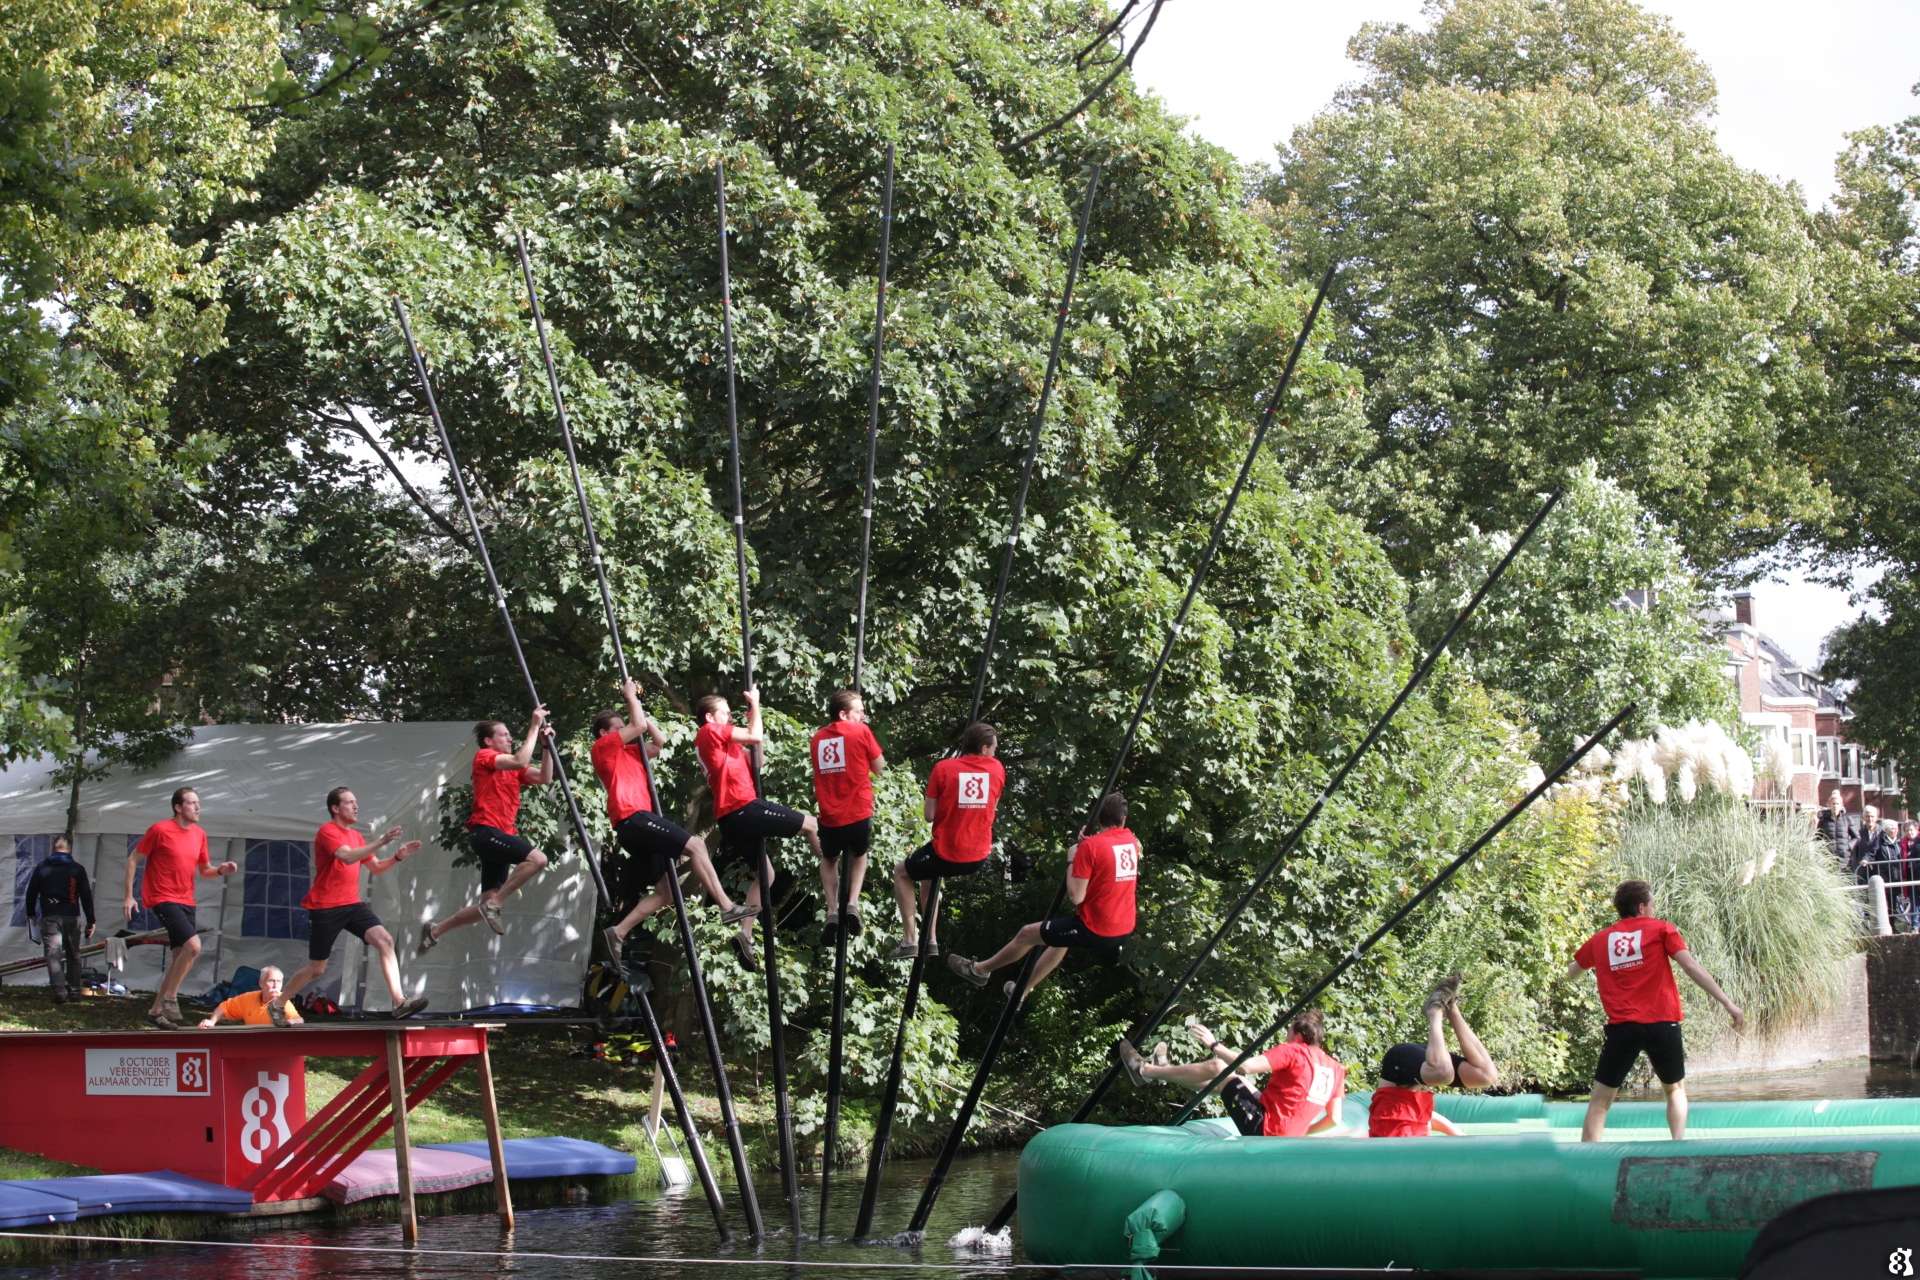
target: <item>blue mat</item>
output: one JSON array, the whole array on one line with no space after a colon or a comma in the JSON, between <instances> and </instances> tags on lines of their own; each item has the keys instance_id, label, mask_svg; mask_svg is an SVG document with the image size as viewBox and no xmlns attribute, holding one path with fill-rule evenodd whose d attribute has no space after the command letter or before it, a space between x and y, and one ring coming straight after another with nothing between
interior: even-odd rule
<instances>
[{"instance_id":1,"label":"blue mat","mask_svg":"<svg viewBox=\"0 0 1920 1280\"><path fill-rule=\"evenodd\" d=\"M629 1175L635 1172L637 1165L633 1156L593 1142L565 1137L505 1139L502 1144L508 1179L561 1177L588 1175ZM430 1148L464 1153L486 1161L490 1158L486 1141L444 1144L427 1144Z\"/></svg>"},{"instance_id":2,"label":"blue mat","mask_svg":"<svg viewBox=\"0 0 1920 1280\"><path fill-rule=\"evenodd\" d=\"M12 1188L22 1188L64 1199L77 1206L77 1216L84 1218L109 1213L170 1212L247 1212L253 1205L252 1193L166 1171L152 1173L21 1180L0 1184Z\"/></svg>"},{"instance_id":3,"label":"blue mat","mask_svg":"<svg viewBox=\"0 0 1920 1280\"><path fill-rule=\"evenodd\" d=\"M40 1190L20 1182L0 1181L0 1229L44 1225L55 1222L73 1222L78 1215L77 1203L71 1198Z\"/></svg>"}]
</instances>

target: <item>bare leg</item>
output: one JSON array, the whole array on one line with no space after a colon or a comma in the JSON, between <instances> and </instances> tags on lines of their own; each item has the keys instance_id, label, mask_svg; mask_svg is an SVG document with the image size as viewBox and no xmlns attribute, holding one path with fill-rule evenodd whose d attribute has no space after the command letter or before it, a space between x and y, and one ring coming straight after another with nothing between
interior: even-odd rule
<instances>
[{"instance_id":1,"label":"bare leg","mask_svg":"<svg viewBox=\"0 0 1920 1280\"><path fill-rule=\"evenodd\" d=\"M747 904L760 907L765 911L766 905L761 898L761 877L755 872L744 897ZM754 920L758 917L750 916L739 921L739 930L742 936L751 940L753 933ZM765 872L765 880L769 887L773 884L774 872L770 860L761 852L760 860Z\"/></svg>"},{"instance_id":2,"label":"bare leg","mask_svg":"<svg viewBox=\"0 0 1920 1280\"><path fill-rule=\"evenodd\" d=\"M690 859L696 879L712 901L724 912L733 909L735 904L723 887L704 841L696 836L689 839L683 849Z\"/></svg>"},{"instance_id":3,"label":"bare leg","mask_svg":"<svg viewBox=\"0 0 1920 1280\"><path fill-rule=\"evenodd\" d=\"M1027 985L1021 994L1022 998L1038 986L1063 961L1067 948L1055 947L1047 947L1042 953L1040 958Z\"/></svg>"},{"instance_id":4,"label":"bare leg","mask_svg":"<svg viewBox=\"0 0 1920 1280\"><path fill-rule=\"evenodd\" d=\"M667 880L673 873L669 871L668 876L663 876L650 893L646 896L620 921L613 926L614 933L623 940L643 921L671 902L671 888Z\"/></svg>"},{"instance_id":5,"label":"bare leg","mask_svg":"<svg viewBox=\"0 0 1920 1280\"><path fill-rule=\"evenodd\" d=\"M505 884L487 896L494 906L502 906L516 892L535 876L547 868L549 860L542 852L535 850L513 868Z\"/></svg>"},{"instance_id":6,"label":"bare leg","mask_svg":"<svg viewBox=\"0 0 1920 1280\"><path fill-rule=\"evenodd\" d=\"M1666 1096L1667 1118L1671 1136L1674 1141L1684 1140L1689 1107L1684 1081L1662 1086Z\"/></svg>"},{"instance_id":7,"label":"bare leg","mask_svg":"<svg viewBox=\"0 0 1920 1280\"><path fill-rule=\"evenodd\" d=\"M1446 1039L1444 1010L1438 1006L1430 1006L1427 1011L1429 1027L1421 1073L1423 1083L1434 1085L1446 1085L1452 1082L1455 1073Z\"/></svg>"},{"instance_id":8,"label":"bare leg","mask_svg":"<svg viewBox=\"0 0 1920 1280\"><path fill-rule=\"evenodd\" d=\"M819 836L818 821L814 815L803 815L803 823L801 833L806 840L812 853L816 859L821 858L822 848Z\"/></svg>"},{"instance_id":9,"label":"bare leg","mask_svg":"<svg viewBox=\"0 0 1920 1280\"><path fill-rule=\"evenodd\" d=\"M901 920L903 940L907 945L913 945L917 942L918 919L916 900L916 884L908 877L904 862L899 862L893 870L893 882Z\"/></svg>"},{"instance_id":10,"label":"bare leg","mask_svg":"<svg viewBox=\"0 0 1920 1280\"><path fill-rule=\"evenodd\" d=\"M868 857L864 853L852 858L847 874L851 877L851 886L849 892L849 904L857 904L860 900L864 885L864 881L868 866ZM836 896L833 901L839 901Z\"/></svg>"},{"instance_id":11,"label":"bare leg","mask_svg":"<svg viewBox=\"0 0 1920 1280\"><path fill-rule=\"evenodd\" d=\"M432 926L428 932L436 939L441 938L452 931L478 922L481 918L477 905L467 904L444 921Z\"/></svg>"},{"instance_id":12,"label":"bare leg","mask_svg":"<svg viewBox=\"0 0 1920 1280\"><path fill-rule=\"evenodd\" d=\"M179 988L197 960L201 947L198 935L188 938L182 946L174 950L172 961L160 983L151 1012L162 1013L165 999L177 996Z\"/></svg>"},{"instance_id":13,"label":"bare leg","mask_svg":"<svg viewBox=\"0 0 1920 1280\"><path fill-rule=\"evenodd\" d=\"M1018 961L1041 942L1039 923L1033 923L1022 927L1010 942L986 959L975 963L975 968L982 972L990 972ZM1038 973L1034 980L1038 981Z\"/></svg>"},{"instance_id":14,"label":"bare leg","mask_svg":"<svg viewBox=\"0 0 1920 1280\"><path fill-rule=\"evenodd\" d=\"M1167 1080L1197 1089L1204 1087L1213 1081L1225 1068L1226 1064L1215 1058L1203 1062L1162 1066L1149 1062L1144 1063L1140 1068L1142 1075L1150 1079Z\"/></svg>"},{"instance_id":15,"label":"bare leg","mask_svg":"<svg viewBox=\"0 0 1920 1280\"><path fill-rule=\"evenodd\" d=\"M1606 1116L1618 1093L1618 1089L1595 1082L1592 1087L1589 1105L1583 1124L1581 1141L1586 1142L1596 1142L1602 1140Z\"/></svg>"},{"instance_id":16,"label":"bare leg","mask_svg":"<svg viewBox=\"0 0 1920 1280\"><path fill-rule=\"evenodd\" d=\"M1448 1005L1446 1012L1465 1060L1459 1068L1461 1086L1471 1088L1484 1088L1498 1083L1500 1076L1489 1054L1456 1005Z\"/></svg>"},{"instance_id":17,"label":"bare leg","mask_svg":"<svg viewBox=\"0 0 1920 1280\"><path fill-rule=\"evenodd\" d=\"M839 908L839 892L838 859L822 857L819 862L818 868L823 900L828 914L833 915L837 913Z\"/></svg>"},{"instance_id":18,"label":"bare leg","mask_svg":"<svg viewBox=\"0 0 1920 1280\"><path fill-rule=\"evenodd\" d=\"M392 936L382 927L374 927L367 930L364 941L376 950L384 979L389 989L393 1002L397 1006L406 1000L402 985Z\"/></svg>"}]
</instances>

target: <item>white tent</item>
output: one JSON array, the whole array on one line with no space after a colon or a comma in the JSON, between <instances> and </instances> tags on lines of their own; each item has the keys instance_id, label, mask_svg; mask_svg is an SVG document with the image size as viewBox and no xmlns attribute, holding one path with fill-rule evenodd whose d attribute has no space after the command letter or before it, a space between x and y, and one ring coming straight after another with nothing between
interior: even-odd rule
<instances>
[{"instance_id":1,"label":"white tent","mask_svg":"<svg viewBox=\"0 0 1920 1280\"><path fill-rule=\"evenodd\" d=\"M123 926L127 851L151 823L170 818L170 794L179 785L197 789L212 862L235 861L242 869L231 877L198 880L198 921L218 931L202 936L202 957L182 989L200 993L243 966L277 965L290 972L306 960L305 913L297 907L310 876L312 839L326 818L325 795L333 786L351 786L360 802L360 829L370 837L397 824L425 846L382 877L363 877L368 900L396 940L407 995L425 994L434 1012L453 1012L499 1003L578 1004L596 903L591 878L576 854L548 869L506 906L504 937L478 923L451 934L423 959L413 954L422 929L478 895L478 868L452 866L452 854L438 844L440 793L469 781L474 741L465 723L429 722L328 725L224 725L197 728L189 745L155 770L119 768L82 788L75 856L91 877L103 935ZM11 909L0 924L0 962L36 957L41 949L28 937L22 901L28 876L65 824L67 791L49 787L53 764L34 760L0 772L0 852L14 850ZM384 1011L392 1004L371 949L343 934L319 988L347 1007ZM144 946L131 950L124 979L130 988L155 988L166 949ZM10 980L44 984L43 969Z\"/></svg>"}]
</instances>

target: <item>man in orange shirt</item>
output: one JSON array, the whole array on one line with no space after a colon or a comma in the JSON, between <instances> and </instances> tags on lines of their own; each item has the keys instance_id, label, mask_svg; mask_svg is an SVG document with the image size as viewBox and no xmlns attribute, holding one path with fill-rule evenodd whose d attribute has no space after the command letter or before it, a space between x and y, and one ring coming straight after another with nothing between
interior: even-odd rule
<instances>
[{"instance_id":1,"label":"man in orange shirt","mask_svg":"<svg viewBox=\"0 0 1920 1280\"><path fill-rule=\"evenodd\" d=\"M210 862L206 832L197 824L201 803L194 788L181 787L172 796L173 818L151 826L127 857L123 915L130 922L136 910L134 885L139 878L141 904L153 911L167 931L173 959L161 981L145 1020L160 1030L177 1030L184 1020L179 1011L178 991L201 951L195 916L194 877L213 878L234 874L239 866L230 861L214 866ZM145 877L140 877L139 862L146 860Z\"/></svg>"},{"instance_id":2,"label":"man in orange shirt","mask_svg":"<svg viewBox=\"0 0 1920 1280\"><path fill-rule=\"evenodd\" d=\"M269 1003L278 998L284 986L284 975L280 967L268 965L260 971L259 987L256 991L242 993L222 1002L212 1013L198 1024L201 1029L212 1029L224 1019L248 1025L275 1025ZM283 1013L287 1024L299 1024L304 1022L297 1010L286 1008Z\"/></svg>"}]
</instances>

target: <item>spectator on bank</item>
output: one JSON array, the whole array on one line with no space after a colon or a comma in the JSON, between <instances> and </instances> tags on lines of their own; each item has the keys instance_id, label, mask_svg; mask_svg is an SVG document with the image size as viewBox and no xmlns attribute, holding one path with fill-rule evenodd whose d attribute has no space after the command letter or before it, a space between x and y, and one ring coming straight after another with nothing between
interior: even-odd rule
<instances>
[{"instance_id":1,"label":"spectator on bank","mask_svg":"<svg viewBox=\"0 0 1920 1280\"><path fill-rule=\"evenodd\" d=\"M1853 817L1847 810L1843 793L1837 786L1829 795L1828 807L1821 811L1818 822L1819 837L1832 851L1838 863L1851 866L1853 846L1859 833Z\"/></svg>"},{"instance_id":2,"label":"spectator on bank","mask_svg":"<svg viewBox=\"0 0 1920 1280\"><path fill-rule=\"evenodd\" d=\"M54 837L51 856L34 869L25 892L24 910L29 921L38 916L53 1001L57 1004L81 997L83 982L80 953L83 938L91 939L95 926L94 904L87 872L71 858L71 844L65 835Z\"/></svg>"},{"instance_id":3,"label":"spectator on bank","mask_svg":"<svg viewBox=\"0 0 1920 1280\"><path fill-rule=\"evenodd\" d=\"M1860 834L1854 842L1849 867L1863 883L1872 875L1879 874L1885 877L1888 869L1878 865L1896 859L1899 853L1897 841L1884 830L1877 807L1868 805L1863 808Z\"/></svg>"}]
</instances>

